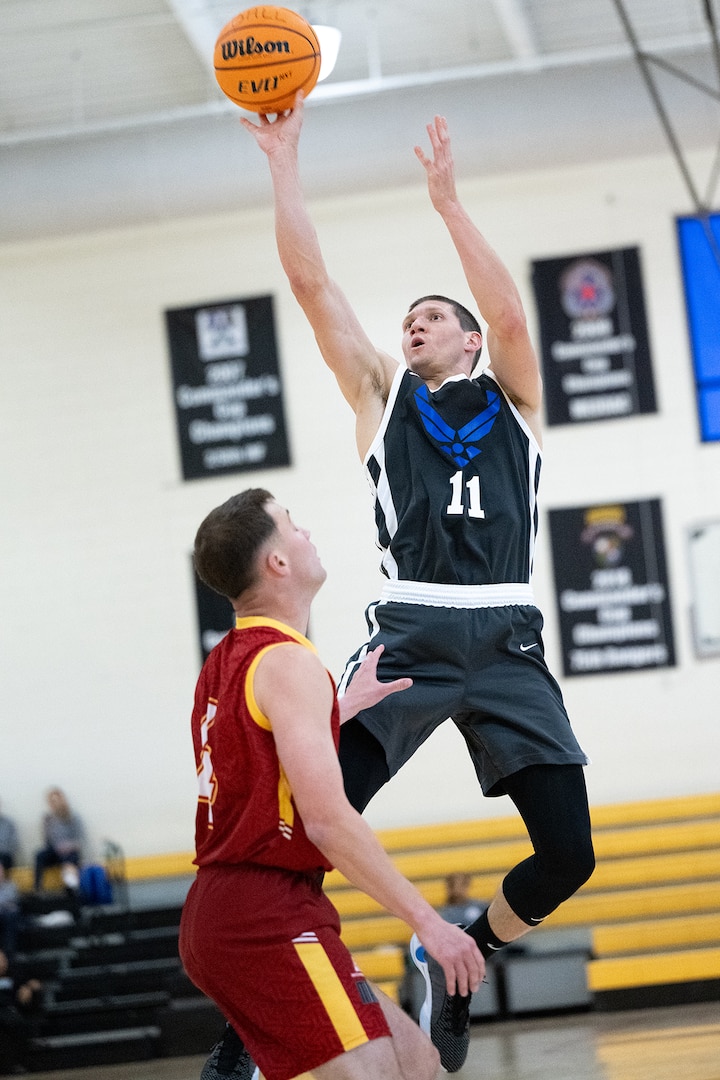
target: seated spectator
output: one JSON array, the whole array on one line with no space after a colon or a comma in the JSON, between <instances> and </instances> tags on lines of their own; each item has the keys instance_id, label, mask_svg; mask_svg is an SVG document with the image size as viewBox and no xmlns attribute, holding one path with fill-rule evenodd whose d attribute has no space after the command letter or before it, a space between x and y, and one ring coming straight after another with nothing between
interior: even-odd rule
<instances>
[{"instance_id":1,"label":"seated spectator","mask_svg":"<svg viewBox=\"0 0 720 1080\"><path fill-rule=\"evenodd\" d=\"M19 920L19 894L17 886L9 877L5 869L4 865L0 864L0 950L6 954L10 959L14 958Z\"/></svg>"},{"instance_id":2,"label":"seated spectator","mask_svg":"<svg viewBox=\"0 0 720 1080\"><path fill-rule=\"evenodd\" d=\"M445 883L447 892L445 903L438 909L443 918L447 921L459 924L466 927L478 918L487 904L470 897L470 887L473 877L468 873L456 872L447 875Z\"/></svg>"},{"instance_id":3,"label":"seated spectator","mask_svg":"<svg viewBox=\"0 0 720 1080\"><path fill-rule=\"evenodd\" d=\"M79 886L79 870L84 840L84 829L81 820L71 809L64 793L58 788L51 788L47 794L48 812L43 817L43 837L45 846L36 853L34 884L36 892L41 889L45 870L49 867L60 866L63 883L70 892L77 893Z\"/></svg>"},{"instance_id":4,"label":"seated spectator","mask_svg":"<svg viewBox=\"0 0 720 1080\"><path fill-rule=\"evenodd\" d=\"M12 819L1 813L0 814L0 865L8 872L15 864L18 848L18 835L15 823Z\"/></svg>"},{"instance_id":5,"label":"seated spectator","mask_svg":"<svg viewBox=\"0 0 720 1080\"><path fill-rule=\"evenodd\" d=\"M0 951L0 1075L14 1075L28 1071L26 1065L29 1041L35 1031L34 1016L41 1004L42 986L37 979L29 979L19 983L12 974L10 962L4 952Z\"/></svg>"}]
</instances>

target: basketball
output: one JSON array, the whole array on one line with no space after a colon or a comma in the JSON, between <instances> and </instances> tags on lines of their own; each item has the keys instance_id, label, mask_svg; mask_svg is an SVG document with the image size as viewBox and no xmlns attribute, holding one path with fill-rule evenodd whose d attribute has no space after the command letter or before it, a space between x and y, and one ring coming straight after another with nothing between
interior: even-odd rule
<instances>
[{"instance_id":1,"label":"basketball","mask_svg":"<svg viewBox=\"0 0 720 1080\"><path fill-rule=\"evenodd\" d=\"M282 112L293 107L296 92L302 88L306 97L316 84L320 70L320 46L312 26L298 14L286 8L263 5L248 9L235 16L221 31L215 44L214 57L215 76L223 93L236 104L249 111L266 114Z\"/></svg>"}]
</instances>

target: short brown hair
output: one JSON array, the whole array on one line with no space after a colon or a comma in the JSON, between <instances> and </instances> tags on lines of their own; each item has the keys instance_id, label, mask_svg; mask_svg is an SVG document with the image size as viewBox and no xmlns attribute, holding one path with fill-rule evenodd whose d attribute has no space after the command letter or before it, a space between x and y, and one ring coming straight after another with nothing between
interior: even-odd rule
<instances>
[{"instance_id":1,"label":"short brown hair","mask_svg":"<svg viewBox=\"0 0 720 1080\"><path fill-rule=\"evenodd\" d=\"M272 494L263 488L251 488L231 497L224 503L210 512L201 524L196 534L193 555L193 564L198 577L213 590L234 601L255 582L257 574L256 557L260 549L276 529L276 522L266 509L267 503L273 499Z\"/></svg>"}]
</instances>

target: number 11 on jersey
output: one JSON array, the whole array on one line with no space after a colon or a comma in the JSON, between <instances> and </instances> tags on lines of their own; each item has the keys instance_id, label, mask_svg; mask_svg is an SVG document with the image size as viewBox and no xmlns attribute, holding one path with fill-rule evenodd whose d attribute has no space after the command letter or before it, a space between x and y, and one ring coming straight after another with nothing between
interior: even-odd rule
<instances>
[{"instance_id":1,"label":"number 11 on jersey","mask_svg":"<svg viewBox=\"0 0 720 1080\"><path fill-rule=\"evenodd\" d=\"M463 473L459 470L450 479L452 490L451 503L446 507L446 512L451 515L463 515L466 508L463 501L463 487L467 488L469 505L466 507L469 518L485 519L485 512L482 508L480 498L480 483L478 474L474 475L463 484Z\"/></svg>"}]
</instances>

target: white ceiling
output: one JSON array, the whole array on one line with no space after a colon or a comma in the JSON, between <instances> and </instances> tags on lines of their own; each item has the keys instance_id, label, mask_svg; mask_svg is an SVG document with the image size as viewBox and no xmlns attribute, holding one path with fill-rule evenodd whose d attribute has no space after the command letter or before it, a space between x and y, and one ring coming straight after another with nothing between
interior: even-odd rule
<instances>
[{"instance_id":1,"label":"white ceiling","mask_svg":"<svg viewBox=\"0 0 720 1080\"><path fill-rule=\"evenodd\" d=\"M485 174L664 150L669 145L620 15L624 11L643 51L652 54L653 83L684 151L717 145L720 134L720 53L708 22L720 0L299 0L291 5L312 22L336 25L344 35L335 72L309 96L302 148L302 168L310 196L415 182L419 172L411 147L423 138L424 126L437 111L448 116L459 175ZM221 95L212 71L212 48L219 30L240 8L227 0L0 0L0 240L11 241L254 206L268 200L267 172L255 146L236 121L241 111ZM714 180L694 178L700 202L714 201ZM682 70L684 79L668 71L666 64Z\"/></svg>"}]
</instances>

